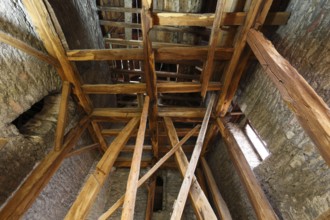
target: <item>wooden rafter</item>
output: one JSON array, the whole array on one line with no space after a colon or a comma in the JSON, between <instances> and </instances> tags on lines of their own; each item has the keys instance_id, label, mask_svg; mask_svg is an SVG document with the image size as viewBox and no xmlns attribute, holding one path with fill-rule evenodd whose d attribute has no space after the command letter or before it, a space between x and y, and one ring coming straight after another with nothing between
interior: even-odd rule
<instances>
[{"instance_id":1,"label":"wooden rafter","mask_svg":"<svg viewBox=\"0 0 330 220\"><path fill-rule=\"evenodd\" d=\"M55 28L54 24L59 24L55 17L51 17L50 14L55 14L49 4L45 5L44 1L35 1L23 0L23 3L35 27L37 32L43 43L47 51L52 57L56 58L60 64L60 66L57 70L62 79L70 82L74 87L73 89L79 101L79 103L83 108L86 114L90 114L92 110L92 105L91 101L87 95L83 93L81 86L82 82L80 76L75 67L68 59L66 55L66 51L64 47L57 31L61 31L59 26ZM102 148L106 148L103 141L99 139Z\"/></svg>"},{"instance_id":2,"label":"wooden rafter","mask_svg":"<svg viewBox=\"0 0 330 220\"><path fill-rule=\"evenodd\" d=\"M124 146L137 126L139 122L139 118L135 117L126 125L120 133L113 141L108 148L101 159L96 166L96 170L90 175L75 201L71 207L65 218L66 220L77 219L85 219L96 197L104 183L110 172L113 165L121 150Z\"/></svg>"},{"instance_id":3,"label":"wooden rafter","mask_svg":"<svg viewBox=\"0 0 330 220\"><path fill-rule=\"evenodd\" d=\"M234 67L231 69L228 68L226 74L225 85L224 90L220 96L216 111L218 115L224 116L228 110L229 107L238 87L241 77L246 68L248 62L251 55L251 50L244 46L247 36L247 31L250 29L248 28L253 26L257 29L260 29L265 22L268 13L272 4L273 0L265 0L263 5L258 7L260 7L260 13L250 18L252 22L248 23L247 21L245 28L241 33L241 41L244 41L237 46L241 46L237 50L239 55L236 62L236 68ZM232 61L233 62L236 60Z\"/></svg>"},{"instance_id":4,"label":"wooden rafter","mask_svg":"<svg viewBox=\"0 0 330 220\"><path fill-rule=\"evenodd\" d=\"M188 166L184 176L183 182L181 186L179 194L175 203L171 217L172 220L176 220L181 219L181 218L186 202L191 186L193 179L194 174L198 163L204 140L212 110L215 99L215 94L213 94L208 105L203 121L200 132L197 139L195 147Z\"/></svg>"},{"instance_id":5,"label":"wooden rafter","mask_svg":"<svg viewBox=\"0 0 330 220\"><path fill-rule=\"evenodd\" d=\"M63 140L66 122L67 118L67 114L68 110L67 107L68 103L68 99L70 94L71 87L69 82L67 81L63 81L62 87L62 91L60 105L58 117L56 130L55 135L55 145L54 147L55 151L59 151L61 148L63 144Z\"/></svg>"},{"instance_id":6,"label":"wooden rafter","mask_svg":"<svg viewBox=\"0 0 330 220\"><path fill-rule=\"evenodd\" d=\"M216 120L221 134L223 138L226 143L227 150L234 164L246 190L249 198L256 214L258 219L277 220L278 218L275 213L265 195L261 187L253 173L236 140L232 133L228 128L228 124L222 119L219 118Z\"/></svg>"},{"instance_id":7,"label":"wooden rafter","mask_svg":"<svg viewBox=\"0 0 330 220\"><path fill-rule=\"evenodd\" d=\"M218 41L220 34L220 28L221 20L224 10L224 8L225 0L218 0L217 3L215 15L213 23L211 35L210 34L209 47L207 57L201 76L200 80L202 84L202 88L201 95L204 99L207 92L208 84L210 79L213 72L213 68L215 52L215 49L218 43Z\"/></svg>"},{"instance_id":8,"label":"wooden rafter","mask_svg":"<svg viewBox=\"0 0 330 220\"><path fill-rule=\"evenodd\" d=\"M63 147L61 147L59 151L52 150L38 165L24 181L22 185L19 188L0 211L0 219L20 219L33 203L39 195L43 188L47 185L51 178L59 168L62 162L66 157L67 153L73 148L79 139L81 135L86 128L89 122L87 115L77 123L77 126L70 130L70 131L66 137Z\"/></svg>"},{"instance_id":9,"label":"wooden rafter","mask_svg":"<svg viewBox=\"0 0 330 220\"><path fill-rule=\"evenodd\" d=\"M176 151L180 149L183 144L196 132L197 132L200 127L199 125L198 125L186 134L184 138L176 143L170 151L160 159L157 162L144 176L140 178L138 182L137 187L139 187L143 184L160 168ZM99 219L100 220L105 220L109 218L123 203L125 198L125 195L124 195L111 206Z\"/></svg>"},{"instance_id":10,"label":"wooden rafter","mask_svg":"<svg viewBox=\"0 0 330 220\"><path fill-rule=\"evenodd\" d=\"M147 96L146 95L143 108L141 116L140 124L136 140L131 167L128 178L125 197L122 214L121 218L122 220L126 220L133 219L134 215L136 196L138 186L138 182L140 170L140 164L142 156L144 140L145 139L145 135L149 105L149 97Z\"/></svg>"},{"instance_id":11,"label":"wooden rafter","mask_svg":"<svg viewBox=\"0 0 330 220\"><path fill-rule=\"evenodd\" d=\"M193 179L191 188L190 189L189 193L195 213L198 219L205 219L212 220L217 219L217 218L208 200L200 186L195 176L191 177ZM181 147L175 152L175 156L181 175L184 176L187 170L189 162L184 152ZM165 128L166 128L171 145L174 146L179 142L173 122L170 117L164 117Z\"/></svg>"},{"instance_id":12,"label":"wooden rafter","mask_svg":"<svg viewBox=\"0 0 330 220\"><path fill-rule=\"evenodd\" d=\"M308 83L289 62L279 54L270 41L269 41L259 32L255 30L250 30L247 39L248 43L262 66L281 94L283 99L298 119L301 125L319 150L322 156L330 167L330 109L324 101L314 90Z\"/></svg>"}]
</instances>

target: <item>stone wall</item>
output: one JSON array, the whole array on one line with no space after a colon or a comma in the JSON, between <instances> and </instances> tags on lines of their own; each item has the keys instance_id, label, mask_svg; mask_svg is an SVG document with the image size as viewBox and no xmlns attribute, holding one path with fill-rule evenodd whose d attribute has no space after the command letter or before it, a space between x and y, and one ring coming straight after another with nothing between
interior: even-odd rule
<instances>
[{"instance_id":1,"label":"stone wall","mask_svg":"<svg viewBox=\"0 0 330 220\"><path fill-rule=\"evenodd\" d=\"M279 217L285 219L313 219L330 209L330 171L328 166L322 158L315 146L299 124L293 114L282 100L279 93L260 65L256 64L248 69L246 76L242 80L238 94L235 101L239 104L242 110L265 142L271 154L263 163L254 169L256 175ZM329 1L305 1L291 0L287 10L292 14L287 25L280 27L272 38L275 46L278 50L299 72L325 101L329 106L330 102L329 47L329 33L330 20L329 13L330 5ZM233 191L227 196L228 190L233 188L228 185L221 190L229 200L227 201L230 205L237 192ZM222 150L221 144L215 149ZM227 184L219 181L219 185ZM213 170L220 169L213 166ZM230 167L227 172L232 172ZM223 156L219 156L224 161ZM216 156L213 160L218 160Z\"/></svg>"}]
</instances>

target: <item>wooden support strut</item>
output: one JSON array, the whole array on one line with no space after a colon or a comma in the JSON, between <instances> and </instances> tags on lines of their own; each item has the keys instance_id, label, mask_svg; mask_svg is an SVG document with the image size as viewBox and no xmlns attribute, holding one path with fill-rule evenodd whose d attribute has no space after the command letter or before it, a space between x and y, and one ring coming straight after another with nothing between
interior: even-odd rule
<instances>
[{"instance_id":1,"label":"wooden support strut","mask_svg":"<svg viewBox=\"0 0 330 220\"><path fill-rule=\"evenodd\" d=\"M55 137L55 145L54 147L55 151L59 151L61 148L63 144L63 138L66 125L67 115L68 109L67 111L68 99L70 94L71 86L70 88L70 83L67 81L63 81L62 89L61 102L60 100L59 112L58 117L56 130Z\"/></svg>"},{"instance_id":2,"label":"wooden support strut","mask_svg":"<svg viewBox=\"0 0 330 220\"><path fill-rule=\"evenodd\" d=\"M200 80L202 84L202 86L201 95L204 99L207 92L208 84L213 72L213 68L215 52L215 49L218 43L218 39L220 35L220 26L222 15L224 10L224 6L225 0L218 0L217 3L216 9L215 16L213 23L212 31L210 36L208 53L207 57L201 76Z\"/></svg>"},{"instance_id":3,"label":"wooden support strut","mask_svg":"<svg viewBox=\"0 0 330 220\"><path fill-rule=\"evenodd\" d=\"M208 200L198 182L195 176L193 176L192 186L191 186L189 194L191 199L193 208L198 219L213 220L217 219L217 218ZM175 152L175 157L180 171L182 176L184 176L186 172L189 163L187 158L184 152L181 147ZM173 122L170 117L164 117L165 128L166 128L171 145L174 146L179 142Z\"/></svg>"},{"instance_id":4,"label":"wooden support strut","mask_svg":"<svg viewBox=\"0 0 330 220\"><path fill-rule=\"evenodd\" d=\"M65 218L67 220L76 220L85 219L91 207L110 172L113 165L121 150L124 146L137 126L139 122L139 118L135 117L130 120L130 121L123 129L120 133L112 142L97 165L95 171L90 175L75 201L71 207Z\"/></svg>"},{"instance_id":5,"label":"wooden support strut","mask_svg":"<svg viewBox=\"0 0 330 220\"><path fill-rule=\"evenodd\" d=\"M169 152L160 159L157 162L144 176L140 178L137 185L139 187L147 181L164 163L179 149L180 149L183 144L192 136L197 132L201 125L197 125L180 140L180 142L178 141ZM111 206L105 213L100 216L98 220L105 220L109 218L123 203L125 198L125 195L124 195Z\"/></svg>"},{"instance_id":6,"label":"wooden support strut","mask_svg":"<svg viewBox=\"0 0 330 220\"><path fill-rule=\"evenodd\" d=\"M185 206L189 191L190 190L193 179L194 174L198 163L204 140L208 125L209 120L211 115L213 106L215 99L215 94L213 94L208 105L199 135L198 136L195 147L185 174L183 182L181 186L179 194L176 201L174 205L173 211L171 216L171 220L180 220Z\"/></svg>"},{"instance_id":7,"label":"wooden support strut","mask_svg":"<svg viewBox=\"0 0 330 220\"><path fill-rule=\"evenodd\" d=\"M121 219L124 220L132 220L134 216L135 205L138 181L139 177L140 169L140 165L142 156L144 140L145 139L145 135L147 120L149 105L150 98L146 95L145 99L141 116L140 124L136 140L131 167L129 174L127 183L126 192L123 208Z\"/></svg>"},{"instance_id":8,"label":"wooden support strut","mask_svg":"<svg viewBox=\"0 0 330 220\"><path fill-rule=\"evenodd\" d=\"M279 54L270 41L269 41L258 31L251 29L248 34L247 41L260 63L270 78L278 89L283 99L290 109L295 115L303 128L315 144L326 163L330 166L330 109L324 101L314 90L308 83L289 62Z\"/></svg>"},{"instance_id":9,"label":"wooden support strut","mask_svg":"<svg viewBox=\"0 0 330 220\"><path fill-rule=\"evenodd\" d=\"M275 213L265 195L261 187L253 173L237 142L231 131L228 129L228 125L223 119L217 118L216 122L217 122L220 132L226 144L227 149L246 190L249 198L256 214L258 219L263 220L263 219L272 220L277 220L278 218Z\"/></svg>"},{"instance_id":10,"label":"wooden support strut","mask_svg":"<svg viewBox=\"0 0 330 220\"><path fill-rule=\"evenodd\" d=\"M201 165L205 175L207 184L212 196L213 201L219 217L224 220L231 220L232 218L228 208L227 205L222 197L218 188L216 184L216 182L214 178L210 168L205 158L203 157L201 157Z\"/></svg>"},{"instance_id":11,"label":"wooden support strut","mask_svg":"<svg viewBox=\"0 0 330 220\"><path fill-rule=\"evenodd\" d=\"M31 206L42 190L48 183L60 166L62 162L65 158L68 152L72 149L79 139L81 135L87 126L89 122L89 120L87 116L82 119L79 122L74 128L70 130L66 136L64 144L59 151L51 151L38 165L24 181L22 185L19 188L2 208L0 212L0 219L21 219L24 214L29 208Z\"/></svg>"}]
</instances>

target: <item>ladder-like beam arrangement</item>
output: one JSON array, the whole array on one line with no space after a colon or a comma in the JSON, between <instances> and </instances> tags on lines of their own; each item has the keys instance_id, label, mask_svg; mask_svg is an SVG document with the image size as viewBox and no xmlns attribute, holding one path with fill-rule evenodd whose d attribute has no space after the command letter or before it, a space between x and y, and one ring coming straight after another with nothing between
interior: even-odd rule
<instances>
[{"instance_id":1,"label":"ladder-like beam arrangement","mask_svg":"<svg viewBox=\"0 0 330 220\"><path fill-rule=\"evenodd\" d=\"M112 142L97 165L95 170L90 176L81 190L75 201L71 207L65 218L66 220L79 219L85 219L91 207L110 172L113 165L119 154L121 150L125 145L132 133L137 127L140 119L136 117L131 119L129 123L125 126L118 136Z\"/></svg>"},{"instance_id":2,"label":"ladder-like beam arrangement","mask_svg":"<svg viewBox=\"0 0 330 220\"><path fill-rule=\"evenodd\" d=\"M250 30L248 33L247 41L258 60L270 78L278 89L283 99L295 115L303 128L315 144L326 163L330 166L330 109L324 101L314 90L308 83L289 62L279 54L270 41L269 41L259 32L255 30Z\"/></svg>"},{"instance_id":3,"label":"ladder-like beam arrangement","mask_svg":"<svg viewBox=\"0 0 330 220\"><path fill-rule=\"evenodd\" d=\"M181 218L191 186L196 168L198 163L204 140L208 125L209 120L211 115L213 106L215 99L215 94L213 94L208 104L208 106L203 121L200 132L198 136L197 141L186 172L185 173L182 185L181 186L179 194L175 203L171 217L172 220L177 220L181 219Z\"/></svg>"},{"instance_id":4,"label":"ladder-like beam arrangement","mask_svg":"<svg viewBox=\"0 0 330 220\"><path fill-rule=\"evenodd\" d=\"M149 97L146 95L143 108L140 121L140 124L136 140L133 156L130 170L127 183L126 192L123 208L121 219L124 220L128 220L133 219L134 215L136 196L138 186L138 182L140 171L140 166L142 155L147 121L149 106Z\"/></svg>"},{"instance_id":5,"label":"ladder-like beam arrangement","mask_svg":"<svg viewBox=\"0 0 330 220\"><path fill-rule=\"evenodd\" d=\"M198 219L204 219L213 220L217 219L217 218L208 200L198 182L195 176L193 176L192 184L189 191L190 198L196 215ZM169 140L173 148L179 141L174 125L172 119L168 117L164 117L165 128L166 128ZM179 170L182 176L185 176L189 163L187 158L184 152L181 147L175 152L175 156L178 166Z\"/></svg>"},{"instance_id":6,"label":"ladder-like beam arrangement","mask_svg":"<svg viewBox=\"0 0 330 220\"><path fill-rule=\"evenodd\" d=\"M234 164L246 190L249 198L256 214L257 218L261 220L265 219L270 220L276 220L278 219L268 200L256 178L253 173L236 140L234 136L228 127L228 124L222 119L219 118L216 120L221 134L226 144L227 150Z\"/></svg>"},{"instance_id":7,"label":"ladder-like beam arrangement","mask_svg":"<svg viewBox=\"0 0 330 220\"><path fill-rule=\"evenodd\" d=\"M62 162L66 157L66 156L76 144L84 130L85 130L89 123L88 117L86 116L80 120L74 128L70 130L65 139L64 145L60 149L59 151L52 150L38 165L29 175L24 181L20 187L8 201L5 206L1 209L0 214L0 219L21 219L24 214L30 207L43 189L48 183L60 166Z\"/></svg>"},{"instance_id":8,"label":"ladder-like beam arrangement","mask_svg":"<svg viewBox=\"0 0 330 220\"><path fill-rule=\"evenodd\" d=\"M137 184L137 187L139 187L147 181L164 163L178 150L179 150L184 143L197 132L200 127L201 126L197 125L190 131L179 141L175 144L171 150L159 160L157 162L144 176L140 178ZM100 216L99 220L106 220L124 203L125 195L123 195L120 199L115 202L105 213Z\"/></svg>"}]
</instances>

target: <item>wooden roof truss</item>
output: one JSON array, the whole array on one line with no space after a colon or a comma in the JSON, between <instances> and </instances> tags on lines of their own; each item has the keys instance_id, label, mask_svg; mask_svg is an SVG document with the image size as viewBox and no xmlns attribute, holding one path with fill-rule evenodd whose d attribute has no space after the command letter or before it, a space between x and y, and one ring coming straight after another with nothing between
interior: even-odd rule
<instances>
[{"instance_id":1,"label":"wooden roof truss","mask_svg":"<svg viewBox=\"0 0 330 220\"><path fill-rule=\"evenodd\" d=\"M122 219L133 219L136 194L137 188L146 183L161 166L177 167L183 178L183 183L172 214L172 219L180 219L188 194L198 219L231 219L229 211L221 196L204 156L208 144L218 130L228 146L228 150L245 187L258 219L278 219L238 146L225 118L241 77L249 60L257 58L277 87L282 95L318 148L326 161L330 165L330 131L329 108L301 76L276 50L259 31L263 25L284 25L288 18L288 13L282 12L268 13L272 4L272 0L252 0L250 8L247 12L224 12L224 0L218 0L215 14L172 13L158 11L152 12L152 0L142 0L142 8L135 8L100 6L99 10L105 13L120 12L141 14L141 22L137 23L101 20L100 25L121 28L134 28L142 30L142 39L105 38L105 43L113 45L124 45L131 48L94 49L90 50L69 50L58 22L47 0L41 1L23 0L24 5L48 53L45 54L0 31L0 40L13 46L54 66L63 80L63 87L54 148L34 170L0 212L0 219L20 218L30 206L66 157L78 154L99 147L104 153L95 170L87 180L79 195L67 214L66 219L85 219L96 197L113 166L131 167L127 187L127 192L98 219L106 219L123 204ZM78 62L88 60L108 60L121 65L113 70L127 77L119 84L84 84L81 79L73 61ZM210 32L202 33L210 35L208 46L195 46L170 42L152 42L149 33L151 29L179 32L197 32L191 26L213 26ZM94 108L88 94L123 94L137 97L137 101L132 107L120 108ZM71 91L76 96L80 106L84 109L86 115L64 138L64 132L68 97ZM161 99L181 99L170 94L200 93L200 96L186 96L185 99L202 103L209 91L214 91L206 109L199 106L186 107L162 106ZM195 65L201 73L199 76L155 69L155 62ZM216 47L222 36L218 30L224 26L240 26L233 48ZM206 181L211 193L211 197L216 209L212 209L207 197L194 173L200 158ZM95 140L94 144L78 150L72 149L86 127ZM224 82L211 81L215 61L228 62L223 74ZM151 181L149 188L147 219L151 219L155 183ZM121 122L127 125L122 129L102 129L101 122ZM182 145L192 136L198 136L196 145L189 148ZM121 152L133 152L133 157L128 160L121 160L118 156ZM139 180L140 167L153 167ZM196 126L175 128L176 122L192 123ZM142 154L147 151L152 152L152 158L148 161L142 161ZM132 76L140 76L144 80L137 83L129 83ZM135 146L125 144L133 137L137 137ZM110 145L106 140L106 136L116 136ZM150 138L152 146L143 144L146 137ZM168 160L175 155L177 166ZM169 140L169 148L164 146L164 138ZM189 162L187 158L188 153L193 153Z\"/></svg>"}]
</instances>

